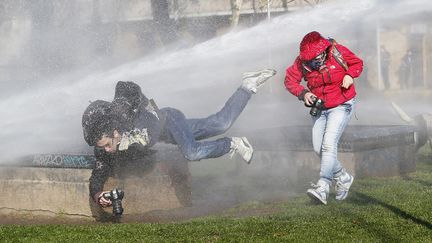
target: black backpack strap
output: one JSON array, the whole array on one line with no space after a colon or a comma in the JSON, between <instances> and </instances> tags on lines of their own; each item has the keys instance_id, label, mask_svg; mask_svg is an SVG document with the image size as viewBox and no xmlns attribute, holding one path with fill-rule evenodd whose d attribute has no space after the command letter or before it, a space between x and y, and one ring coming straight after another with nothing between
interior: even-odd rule
<instances>
[{"instance_id":1,"label":"black backpack strap","mask_svg":"<svg viewBox=\"0 0 432 243\"><path fill-rule=\"evenodd\" d=\"M307 82L307 78L306 77L307 73L313 72L312 71L302 60L301 65L301 67L303 79Z\"/></svg>"},{"instance_id":2,"label":"black backpack strap","mask_svg":"<svg viewBox=\"0 0 432 243\"><path fill-rule=\"evenodd\" d=\"M153 99L150 99L147 106L146 105L145 110L153 114L154 115L160 120L159 111L159 109Z\"/></svg>"},{"instance_id":3,"label":"black backpack strap","mask_svg":"<svg viewBox=\"0 0 432 243\"><path fill-rule=\"evenodd\" d=\"M161 123L164 123L166 118L165 113L161 112L153 99L150 99L147 106L145 107L146 111L150 112L151 113L156 116Z\"/></svg>"}]
</instances>

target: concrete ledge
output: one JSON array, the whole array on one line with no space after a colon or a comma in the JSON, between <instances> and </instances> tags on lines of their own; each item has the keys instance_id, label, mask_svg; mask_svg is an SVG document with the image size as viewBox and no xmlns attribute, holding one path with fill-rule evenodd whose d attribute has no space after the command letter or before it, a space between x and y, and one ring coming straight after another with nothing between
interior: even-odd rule
<instances>
[{"instance_id":1,"label":"concrete ledge","mask_svg":"<svg viewBox=\"0 0 432 243\"><path fill-rule=\"evenodd\" d=\"M359 178L375 176L381 177L402 175L416 170L415 156L414 156L416 149L414 145L408 145L406 146L393 146L385 148L380 148L371 150L355 152L340 152L338 155L338 159L347 170L349 172ZM291 157L294 161L298 161L297 165L297 169L308 170L318 174L320 169L320 159L314 152L300 151L289 151L286 155Z\"/></svg>"},{"instance_id":2,"label":"concrete ledge","mask_svg":"<svg viewBox=\"0 0 432 243\"><path fill-rule=\"evenodd\" d=\"M43 214L44 215L51 214L55 215L62 214L66 214L87 217L92 217L89 203L88 188L88 181L91 171L87 169L64 169L42 168L16 167L2 167L0 170L0 187L3 195L0 198L0 208L24 212L25 213Z\"/></svg>"},{"instance_id":3,"label":"concrete ledge","mask_svg":"<svg viewBox=\"0 0 432 243\"><path fill-rule=\"evenodd\" d=\"M84 163L84 159L60 159L54 155L52 162L47 164L45 159L31 160L30 166L0 166L0 188L2 192L0 199L0 215L13 214L52 216L65 216L69 218L83 218L91 220L104 220L111 216L111 207L104 211L89 199L88 185L91 169L86 169L93 161L90 155ZM116 188L126 191L123 203L125 215L139 215L150 211L173 209L191 205L191 180L188 163L175 146L159 145L155 148L158 152L146 157L139 156L118 162L113 175L104 186L107 191ZM256 188L250 192L262 191L263 195L279 190L282 194L287 192L273 185L294 187L299 184L306 185L319 172L320 164L318 156L312 151L311 128L306 126L258 130L253 133L245 132L257 151L252 165L233 166L232 170L238 170L243 166L247 167L242 173L247 179L234 182L240 188L237 193L247 198L251 184ZM382 126L378 127L350 126L343 135L340 146L339 159L347 169L357 177L376 176L393 176L415 171L415 157L414 126ZM69 166L74 168L47 168L42 165L61 167ZM257 180L260 182L248 184L247 180Z\"/></svg>"},{"instance_id":4,"label":"concrete ledge","mask_svg":"<svg viewBox=\"0 0 432 243\"><path fill-rule=\"evenodd\" d=\"M347 170L358 177L375 176L390 176L399 175L414 171L416 167L415 162L415 153L416 151L414 134L417 129L413 126L408 125L380 126L348 126L340 140L338 158ZM258 130L250 136L255 149L259 151L286 151L286 155L296 161L309 166L300 166L303 168L308 168L312 170L319 171L320 161L318 155L313 152L311 126L288 126L286 127Z\"/></svg>"},{"instance_id":5,"label":"concrete ledge","mask_svg":"<svg viewBox=\"0 0 432 243\"><path fill-rule=\"evenodd\" d=\"M2 192L0 199L0 214L23 214L44 215L91 218L99 220L111 216L112 209L103 210L89 198L89 184L88 180L91 174L91 169L52 168L34 167L8 167L0 167L0 188ZM191 204L190 176L187 162L177 150L169 146L163 149L163 155L155 155L152 161L144 161L138 160L115 169L114 177L110 177L105 186L106 191L116 187L125 191L125 196L123 200L124 214L141 214L149 211L171 209L187 206Z\"/></svg>"}]
</instances>

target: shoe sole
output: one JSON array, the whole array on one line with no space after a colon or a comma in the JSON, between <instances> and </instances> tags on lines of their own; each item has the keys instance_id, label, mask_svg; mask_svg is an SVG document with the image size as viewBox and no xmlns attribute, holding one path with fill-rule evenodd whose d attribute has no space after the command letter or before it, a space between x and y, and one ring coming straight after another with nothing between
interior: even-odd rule
<instances>
[{"instance_id":1,"label":"shoe sole","mask_svg":"<svg viewBox=\"0 0 432 243\"><path fill-rule=\"evenodd\" d=\"M350 185L349 183L348 189L344 195L340 198L338 199L337 195L336 197L336 200L341 201L346 199L348 195L349 190L354 180L354 176L351 176Z\"/></svg>"},{"instance_id":2,"label":"shoe sole","mask_svg":"<svg viewBox=\"0 0 432 243\"><path fill-rule=\"evenodd\" d=\"M242 141L246 144L246 146L250 148L252 152L251 152L252 154L250 159L248 160L246 160L244 161L248 164L250 164L253 158L254 152L252 145L251 145L247 139L247 138L244 137L243 139L242 137Z\"/></svg>"},{"instance_id":3,"label":"shoe sole","mask_svg":"<svg viewBox=\"0 0 432 243\"><path fill-rule=\"evenodd\" d=\"M313 190L308 189L310 190L307 191L307 195L313 200L317 202L321 203L325 205L327 205L327 201L322 200L320 196Z\"/></svg>"},{"instance_id":4,"label":"shoe sole","mask_svg":"<svg viewBox=\"0 0 432 243\"><path fill-rule=\"evenodd\" d=\"M262 84L270 78L277 74L276 70L270 69L269 69L264 71L264 70L256 72L246 73L244 74L243 79L250 78L257 78L259 77L263 79L256 84L260 85ZM264 72L269 72L269 75L264 77L262 77Z\"/></svg>"}]
</instances>

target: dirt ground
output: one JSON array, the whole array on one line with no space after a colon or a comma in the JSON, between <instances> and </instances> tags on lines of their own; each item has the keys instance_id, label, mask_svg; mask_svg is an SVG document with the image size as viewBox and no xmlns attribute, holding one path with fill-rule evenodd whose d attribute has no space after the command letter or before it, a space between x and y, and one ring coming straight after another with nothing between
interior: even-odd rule
<instances>
[{"instance_id":1,"label":"dirt ground","mask_svg":"<svg viewBox=\"0 0 432 243\"><path fill-rule=\"evenodd\" d=\"M187 221L191 219L213 215L220 216L238 218L250 216L257 216L270 215L278 212L282 210L279 205L283 201L277 200L270 202L252 202L241 205L235 205L229 202L224 204L204 205L187 207L169 210L158 210L149 212L139 215L123 215L120 219L112 218L106 218L101 221L97 221L89 217L73 217L64 215L48 216L35 216L30 213L32 212L22 213L16 213L7 215L3 215L0 219L0 224L27 225L60 224L82 225L91 224L118 223L163 223Z\"/></svg>"}]
</instances>

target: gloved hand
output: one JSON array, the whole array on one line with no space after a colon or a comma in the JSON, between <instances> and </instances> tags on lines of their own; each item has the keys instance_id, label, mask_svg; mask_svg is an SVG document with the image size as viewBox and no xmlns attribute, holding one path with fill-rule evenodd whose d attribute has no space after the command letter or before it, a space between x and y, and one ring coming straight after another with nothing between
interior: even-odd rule
<instances>
[{"instance_id":1,"label":"gloved hand","mask_svg":"<svg viewBox=\"0 0 432 243\"><path fill-rule=\"evenodd\" d=\"M146 128L140 130L139 129L135 129L129 132L126 132L122 134L122 138L121 138L118 150L121 151L127 150L130 145L136 143L140 144L144 146L148 145L150 141L150 137L148 133Z\"/></svg>"},{"instance_id":2,"label":"gloved hand","mask_svg":"<svg viewBox=\"0 0 432 243\"><path fill-rule=\"evenodd\" d=\"M104 193L110 193L110 191L103 191L96 193L94 197L96 203L97 203L101 206L105 208L106 207L108 207L112 205L112 204L111 200L107 199L104 196L103 198Z\"/></svg>"}]
</instances>

